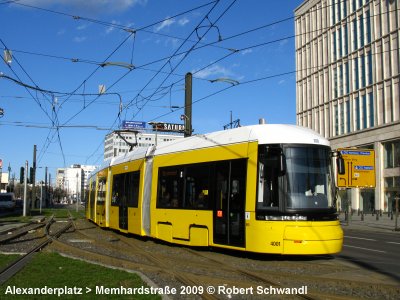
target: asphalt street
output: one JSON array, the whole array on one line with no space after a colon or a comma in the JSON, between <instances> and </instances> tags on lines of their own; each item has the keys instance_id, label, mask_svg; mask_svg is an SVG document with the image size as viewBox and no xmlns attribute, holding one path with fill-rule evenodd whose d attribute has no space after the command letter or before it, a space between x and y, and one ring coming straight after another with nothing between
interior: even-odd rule
<instances>
[{"instance_id":1,"label":"asphalt street","mask_svg":"<svg viewBox=\"0 0 400 300\"><path fill-rule=\"evenodd\" d=\"M339 254L336 257L353 263L368 270L380 273L400 282L400 232L390 232L368 231L344 227L344 240L343 251Z\"/></svg>"}]
</instances>

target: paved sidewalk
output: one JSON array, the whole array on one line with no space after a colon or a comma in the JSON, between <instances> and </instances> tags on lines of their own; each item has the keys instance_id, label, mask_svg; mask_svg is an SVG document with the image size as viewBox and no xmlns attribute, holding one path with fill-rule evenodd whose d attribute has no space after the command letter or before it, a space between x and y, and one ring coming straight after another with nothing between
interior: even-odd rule
<instances>
[{"instance_id":1,"label":"paved sidewalk","mask_svg":"<svg viewBox=\"0 0 400 300\"><path fill-rule=\"evenodd\" d=\"M391 232L395 232L400 234L400 213L397 224L398 230L399 231L395 231L395 220L396 216L394 214L392 221L391 216L386 213L382 213L382 217L379 213L378 220L376 214L372 215L372 213L364 214L364 220L362 220L361 215L362 214L358 215L355 211L352 216L349 216L349 221L345 220L345 214L341 213L339 217L341 223L344 230L349 229L353 229L374 231Z\"/></svg>"}]
</instances>

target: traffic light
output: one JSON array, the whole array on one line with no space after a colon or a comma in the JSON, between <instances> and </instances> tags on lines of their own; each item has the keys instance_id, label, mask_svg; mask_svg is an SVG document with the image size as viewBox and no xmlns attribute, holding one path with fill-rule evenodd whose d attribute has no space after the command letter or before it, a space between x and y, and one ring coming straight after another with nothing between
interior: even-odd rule
<instances>
[{"instance_id":1,"label":"traffic light","mask_svg":"<svg viewBox=\"0 0 400 300\"><path fill-rule=\"evenodd\" d=\"M23 184L24 182L24 177L25 171L24 167L21 167L20 170L20 183Z\"/></svg>"},{"instance_id":2,"label":"traffic light","mask_svg":"<svg viewBox=\"0 0 400 300\"><path fill-rule=\"evenodd\" d=\"M29 182L31 184L33 184L35 176L33 175L35 175L34 168L32 167L30 167L30 171Z\"/></svg>"}]
</instances>

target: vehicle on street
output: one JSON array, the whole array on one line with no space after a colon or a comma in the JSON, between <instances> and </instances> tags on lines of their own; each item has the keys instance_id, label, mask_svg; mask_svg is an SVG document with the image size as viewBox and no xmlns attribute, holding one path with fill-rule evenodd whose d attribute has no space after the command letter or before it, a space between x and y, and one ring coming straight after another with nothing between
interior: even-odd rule
<instances>
[{"instance_id":1,"label":"vehicle on street","mask_svg":"<svg viewBox=\"0 0 400 300\"><path fill-rule=\"evenodd\" d=\"M16 204L14 197L14 193L0 193L0 210L12 210L15 208Z\"/></svg>"}]
</instances>

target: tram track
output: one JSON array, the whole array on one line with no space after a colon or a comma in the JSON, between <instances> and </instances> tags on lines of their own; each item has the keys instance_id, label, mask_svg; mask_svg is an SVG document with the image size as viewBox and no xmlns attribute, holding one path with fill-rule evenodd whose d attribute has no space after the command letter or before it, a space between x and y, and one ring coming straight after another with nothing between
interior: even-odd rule
<instances>
[{"instance_id":1,"label":"tram track","mask_svg":"<svg viewBox=\"0 0 400 300\"><path fill-rule=\"evenodd\" d=\"M108 242L96 240L94 236L78 229L77 233L91 240L94 240L94 243L104 251L112 249L112 251L118 251L120 255L129 255L130 258L123 258L114 256L108 251L106 255L93 250L82 249L65 241L56 240L52 246L55 250L63 252L64 251L74 256L104 264L142 272L143 273L150 273L162 275L168 278L174 278L180 286L199 286L199 282L196 280L195 276L185 273L178 272L172 269L170 265L164 260L162 258L158 257L132 241L132 238L129 238L111 231L107 231L106 234L112 238ZM201 299L211 300L220 299L213 295L204 293L206 294L198 295ZM116 245L112 241L118 241L126 246Z\"/></svg>"},{"instance_id":2,"label":"tram track","mask_svg":"<svg viewBox=\"0 0 400 300\"><path fill-rule=\"evenodd\" d=\"M0 245L5 244L26 234L29 232L34 231L41 228L45 226L47 224L45 224L42 219L40 222L30 222L20 227L13 228L7 231L8 232L1 235L0 236Z\"/></svg>"},{"instance_id":3,"label":"tram track","mask_svg":"<svg viewBox=\"0 0 400 300\"><path fill-rule=\"evenodd\" d=\"M189 286L209 285L212 284L217 285L223 282L227 284L240 286L248 288L256 283L259 285L267 283L277 287L282 287L282 286L272 281L246 271L239 271L225 264L219 264L219 270L222 272L221 277L213 278L208 274L202 276L202 272L192 272L195 270L199 270L204 266L204 262L198 262L191 260L182 262L179 264L187 265L189 270L185 270L181 268L175 268L176 266L171 265L171 260L167 257L163 257L160 253L156 256L143 247L143 242L137 240L131 237L127 237L116 232L103 230L102 233L110 237L109 240L120 241L129 247L123 247L120 245L98 241L94 242L105 251L106 247L120 250L122 252L127 252L122 249L129 249L130 253L134 253L135 256L139 255L145 258L147 263L141 263L142 266L141 271L148 271L149 263L151 263L150 268L157 268L164 273L171 275L182 284ZM250 277L253 281L244 281L237 278L226 278L226 271L235 273L241 278L246 277ZM95 239L95 236L91 235L86 232L78 231L79 234L81 234L90 239ZM205 294L201 297L205 299L219 299L217 296ZM216 261L212 261L205 269L217 269L215 266ZM186 251L192 255L196 253L195 251L187 249ZM299 298L303 299L315 299L315 298L304 296ZM210 258L202 257L208 259Z\"/></svg>"},{"instance_id":4,"label":"tram track","mask_svg":"<svg viewBox=\"0 0 400 300\"><path fill-rule=\"evenodd\" d=\"M246 255L229 255L167 244L149 239L140 238L107 229L101 229L95 226L87 226L88 222L83 221L73 234L75 238L90 241L91 246L86 255L89 261L93 261L93 256L98 263L104 263L103 257L110 253L114 254L112 265L139 271L150 278L160 286L170 285L203 286L233 286L246 288L257 287L268 287L281 288L308 286L307 295L300 294L287 296L286 298L309 299L330 299L337 300L363 298L363 294L381 294L395 295L398 288L389 284L363 281L350 278L349 273L358 271L351 267L337 264L334 259L317 257L308 259L304 258L293 259L288 258L265 256L250 256L249 260ZM223 295L208 295L206 299L224 299ZM76 247L73 256L80 257L80 250ZM91 254L94 250L98 254ZM390 295L387 299L394 299ZM342 278L341 274L348 275Z\"/></svg>"},{"instance_id":5,"label":"tram track","mask_svg":"<svg viewBox=\"0 0 400 300\"><path fill-rule=\"evenodd\" d=\"M25 254L18 258L7 266L0 270L0 285L6 282L29 263L36 253L40 251L50 243L60 236L60 235L71 227L73 222L71 217L65 226L58 230L54 233L50 234L50 227L55 221L53 216L45 223L41 227L45 226L45 234L36 245ZM13 239L7 240L9 241Z\"/></svg>"}]
</instances>

